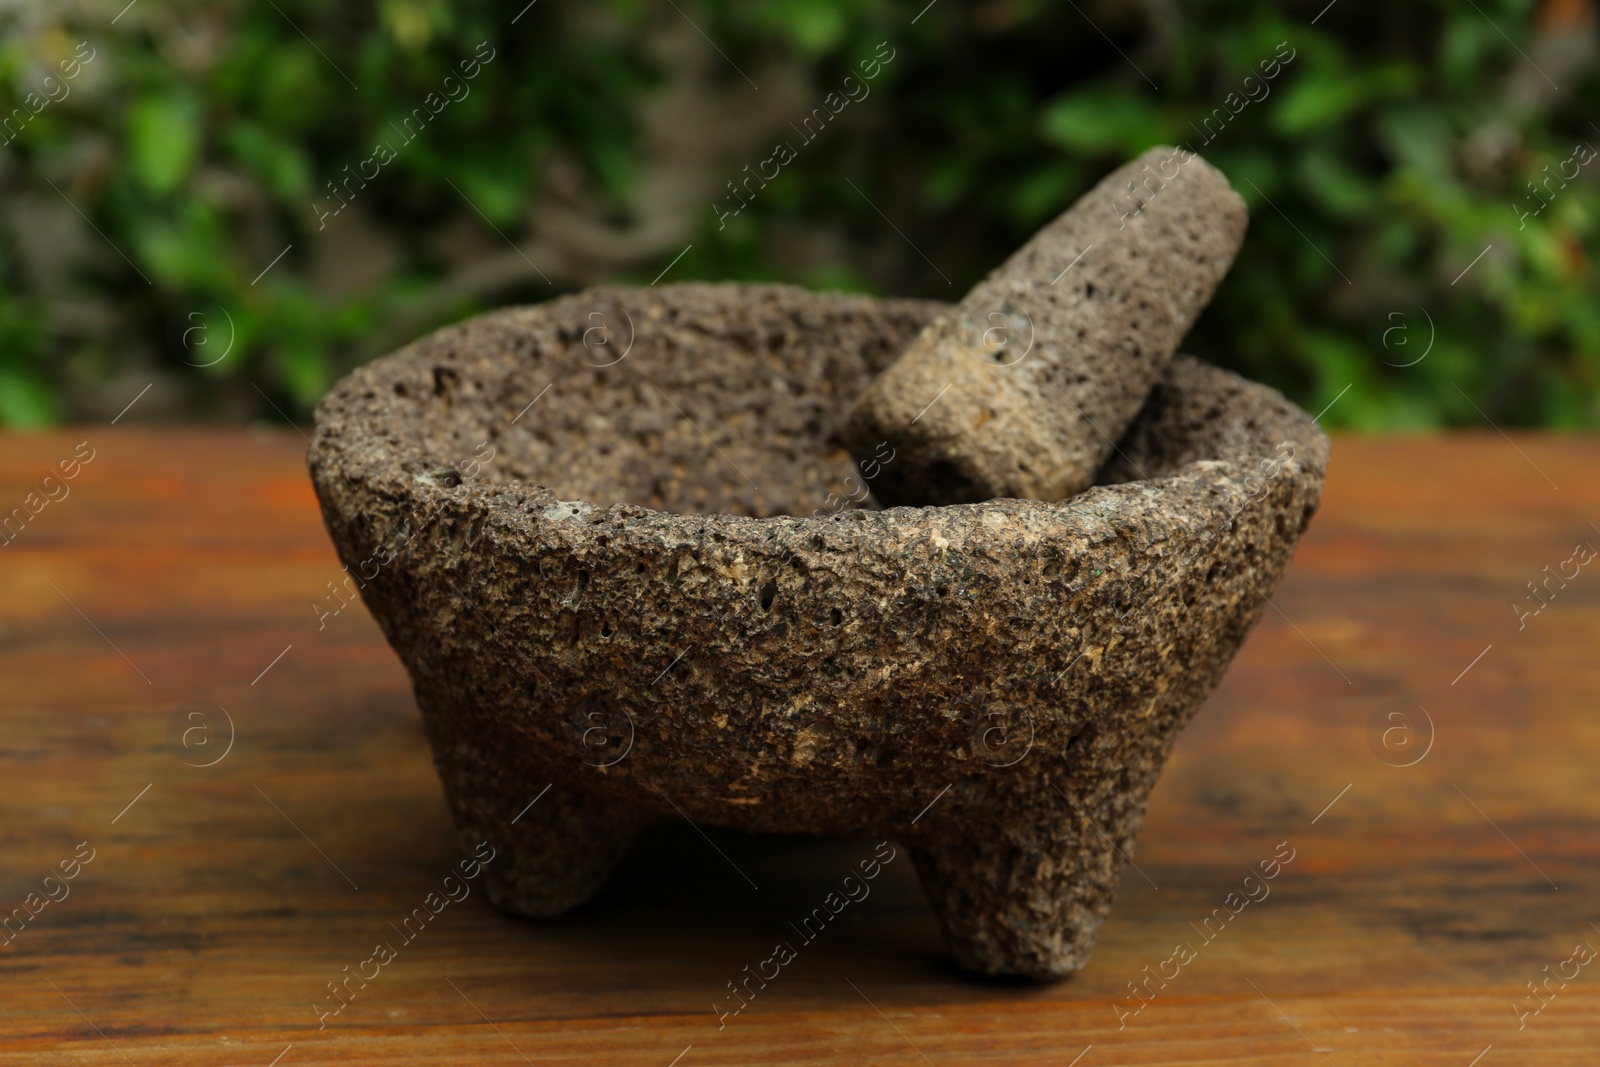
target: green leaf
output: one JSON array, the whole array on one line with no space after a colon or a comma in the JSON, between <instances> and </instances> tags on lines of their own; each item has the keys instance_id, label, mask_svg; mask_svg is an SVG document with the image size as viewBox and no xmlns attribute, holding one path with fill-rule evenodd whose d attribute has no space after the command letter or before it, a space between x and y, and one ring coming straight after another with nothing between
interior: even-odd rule
<instances>
[{"instance_id":1,"label":"green leaf","mask_svg":"<svg viewBox=\"0 0 1600 1067\"><path fill-rule=\"evenodd\" d=\"M233 259L233 251L213 209L196 199L188 202L181 211L170 214L147 211L128 223L140 262L157 281L171 288L193 292L213 292L235 280L221 265Z\"/></svg>"},{"instance_id":2,"label":"green leaf","mask_svg":"<svg viewBox=\"0 0 1600 1067\"><path fill-rule=\"evenodd\" d=\"M272 363L286 389L302 411L310 411L331 383L331 369L324 347L314 341L298 340L279 341L272 354Z\"/></svg>"},{"instance_id":3,"label":"green leaf","mask_svg":"<svg viewBox=\"0 0 1600 1067\"><path fill-rule=\"evenodd\" d=\"M35 374L0 368L0 425L12 428L35 428L54 424L59 418L58 405L50 385Z\"/></svg>"},{"instance_id":4,"label":"green leaf","mask_svg":"<svg viewBox=\"0 0 1600 1067\"><path fill-rule=\"evenodd\" d=\"M1011 199L1011 215L1019 226L1037 226L1045 219L1058 213L1070 205L1071 195L1080 184L1083 176L1081 168L1064 163L1037 169L1025 177Z\"/></svg>"},{"instance_id":5,"label":"green leaf","mask_svg":"<svg viewBox=\"0 0 1600 1067\"><path fill-rule=\"evenodd\" d=\"M1300 182L1316 202L1332 215L1342 218L1363 218L1371 215L1379 202L1378 189L1364 174L1346 164L1340 157L1331 151L1319 148L1307 153L1300 161L1297 171Z\"/></svg>"},{"instance_id":6,"label":"green leaf","mask_svg":"<svg viewBox=\"0 0 1600 1067\"><path fill-rule=\"evenodd\" d=\"M922 196L925 205L936 211L947 209L969 191L973 176L966 162L959 158L949 158L940 161L923 181Z\"/></svg>"},{"instance_id":7,"label":"green leaf","mask_svg":"<svg viewBox=\"0 0 1600 1067\"><path fill-rule=\"evenodd\" d=\"M1443 78L1455 88L1469 89L1473 80L1480 77L1484 58L1490 51L1493 44L1501 40L1490 22L1475 12L1465 9L1449 16L1440 42L1438 64Z\"/></svg>"},{"instance_id":8,"label":"green leaf","mask_svg":"<svg viewBox=\"0 0 1600 1067\"><path fill-rule=\"evenodd\" d=\"M292 142L282 139L264 126L246 119L241 119L227 129L225 136L229 150L273 195L286 202L302 201L309 196L311 187L310 163L304 151Z\"/></svg>"},{"instance_id":9,"label":"green leaf","mask_svg":"<svg viewBox=\"0 0 1600 1067\"><path fill-rule=\"evenodd\" d=\"M414 53L422 51L439 33L448 29L450 18L449 9L435 0L383 0L379 8L380 20L391 35L406 51Z\"/></svg>"},{"instance_id":10,"label":"green leaf","mask_svg":"<svg viewBox=\"0 0 1600 1067\"><path fill-rule=\"evenodd\" d=\"M1170 140L1176 125L1165 118L1144 94L1119 89L1089 88L1058 98L1047 106L1039 121L1040 132L1046 141L1067 149L1089 155L1118 154L1133 156L1152 146Z\"/></svg>"},{"instance_id":11,"label":"green leaf","mask_svg":"<svg viewBox=\"0 0 1600 1067\"><path fill-rule=\"evenodd\" d=\"M1343 121L1376 101L1412 92L1420 80L1420 70L1409 64L1387 64L1356 75L1338 66L1311 67L1287 87L1273 112L1272 125L1278 132L1288 136L1301 136Z\"/></svg>"},{"instance_id":12,"label":"green leaf","mask_svg":"<svg viewBox=\"0 0 1600 1067\"><path fill-rule=\"evenodd\" d=\"M1453 181L1457 140L1445 115L1437 108L1415 105L1383 113L1378 119L1377 127L1381 141L1392 157L1403 166L1413 169L1426 178L1441 181Z\"/></svg>"},{"instance_id":13,"label":"green leaf","mask_svg":"<svg viewBox=\"0 0 1600 1067\"><path fill-rule=\"evenodd\" d=\"M849 28L849 6L840 0L767 0L760 4L749 5L749 14L759 27L782 36L806 56L819 56L834 50L844 38Z\"/></svg>"},{"instance_id":14,"label":"green leaf","mask_svg":"<svg viewBox=\"0 0 1600 1067\"><path fill-rule=\"evenodd\" d=\"M1366 101L1360 86L1345 70L1324 68L1305 71L1286 88L1273 111L1272 125L1280 133L1297 136L1337 121L1359 108Z\"/></svg>"},{"instance_id":15,"label":"green leaf","mask_svg":"<svg viewBox=\"0 0 1600 1067\"><path fill-rule=\"evenodd\" d=\"M136 180L150 191L163 194L173 192L186 179L198 158L202 139L200 110L192 97L186 94L173 94L138 100L129 108L126 127L127 147L126 165Z\"/></svg>"},{"instance_id":16,"label":"green leaf","mask_svg":"<svg viewBox=\"0 0 1600 1067\"><path fill-rule=\"evenodd\" d=\"M506 153L497 159L480 159L459 162L455 180L473 207L480 211L499 227L515 226L522 220L531 198L528 172L517 166L514 154Z\"/></svg>"},{"instance_id":17,"label":"green leaf","mask_svg":"<svg viewBox=\"0 0 1600 1067\"><path fill-rule=\"evenodd\" d=\"M593 169L606 191L619 199L625 199L634 187L638 179L637 163L631 145L619 140L600 140L592 146L590 156ZM519 184L519 195L525 190L525 182Z\"/></svg>"},{"instance_id":18,"label":"green leaf","mask_svg":"<svg viewBox=\"0 0 1600 1067\"><path fill-rule=\"evenodd\" d=\"M827 264L810 269L803 277L803 283L806 287L819 291L844 292L876 294L877 290L870 278L851 266L836 264Z\"/></svg>"},{"instance_id":19,"label":"green leaf","mask_svg":"<svg viewBox=\"0 0 1600 1067\"><path fill-rule=\"evenodd\" d=\"M333 81L341 92L350 90L340 75L306 43L284 42L277 45L264 55L246 89L247 96L265 122L284 133L305 133L328 125L331 101L335 99L328 84ZM411 106L419 101L408 101L407 106Z\"/></svg>"}]
</instances>

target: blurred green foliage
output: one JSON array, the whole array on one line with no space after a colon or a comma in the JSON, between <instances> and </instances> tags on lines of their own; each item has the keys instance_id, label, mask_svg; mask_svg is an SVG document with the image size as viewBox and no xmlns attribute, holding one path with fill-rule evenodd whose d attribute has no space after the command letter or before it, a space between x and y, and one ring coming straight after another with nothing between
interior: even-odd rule
<instances>
[{"instance_id":1,"label":"blurred green foliage","mask_svg":"<svg viewBox=\"0 0 1600 1067\"><path fill-rule=\"evenodd\" d=\"M167 4L10 5L0 13L0 113L14 116L0 152L0 423L20 426L113 413L148 380L168 382L179 418L303 417L339 372L423 330L503 302L535 300L602 279L647 282L672 263L668 279L760 279L954 299L1114 165L1156 143L1186 143L1224 171L1251 206L1253 224L1242 256L1187 347L1281 389L1333 425L1381 427L1502 424L1580 427L1600 424L1600 309L1594 282L1600 161L1573 166L1577 144L1600 145L1595 19L1591 0L1275 4L1260 0L1063 4L1049 0L916 0L595 0L576 8L550 0L373 0L333 6L308 0L175 0ZM870 91L724 226L711 203L789 133L758 110L790 86L798 121L884 40L895 50ZM611 235L665 234L604 261L582 260L543 211L556 203ZM675 207L656 182L675 135L702 149L693 207ZM482 47L494 55L409 143L395 131ZM670 92L695 73L713 90L701 113ZM376 176L343 185L382 142L398 147ZM485 280L472 266L492 253L529 263ZM704 136L748 121L743 154ZM82 41L95 57L63 77Z\"/></svg>"}]
</instances>

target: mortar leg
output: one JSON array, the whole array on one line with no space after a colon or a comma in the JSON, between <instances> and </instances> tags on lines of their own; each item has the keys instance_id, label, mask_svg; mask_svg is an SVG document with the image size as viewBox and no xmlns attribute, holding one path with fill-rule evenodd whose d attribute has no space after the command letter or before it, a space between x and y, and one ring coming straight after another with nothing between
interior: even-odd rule
<instances>
[{"instance_id":1,"label":"mortar leg","mask_svg":"<svg viewBox=\"0 0 1600 1067\"><path fill-rule=\"evenodd\" d=\"M1060 977L1085 965L1120 883L1122 860L1113 844L1130 854L1143 811L1143 798L1119 797L1120 813L1106 815L1108 806L1071 802L1053 788L1029 797L971 797L967 804L954 804L911 845L913 860L953 955L962 967L986 974L1017 974L1042 979ZM1099 830L1088 819L1093 810Z\"/></svg>"},{"instance_id":2,"label":"mortar leg","mask_svg":"<svg viewBox=\"0 0 1600 1067\"><path fill-rule=\"evenodd\" d=\"M505 911L531 917L552 917L579 905L600 890L645 821L636 808L608 796L548 783L514 768L498 753L485 758L475 747L436 744L435 753L463 852L481 859L493 849L493 858L484 865L484 886L491 902Z\"/></svg>"},{"instance_id":3,"label":"mortar leg","mask_svg":"<svg viewBox=\"0 0 1600 1067\"><path fill-rule=\"evenodd\" d=\"M643 821L634 809L610 800L554 786L503 836L507 843L504 864L491 864L486 870L486 888L490 901L500 908L523 916L542 917L557 915L583 903L601 889L635 837Z\"/></svg>"}]
</instances>

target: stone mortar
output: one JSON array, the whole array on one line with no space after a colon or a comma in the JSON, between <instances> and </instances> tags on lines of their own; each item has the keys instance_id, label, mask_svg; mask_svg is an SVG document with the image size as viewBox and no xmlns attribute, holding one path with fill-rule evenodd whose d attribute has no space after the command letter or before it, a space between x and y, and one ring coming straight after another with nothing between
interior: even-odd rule
<instances>
[{"instance_id":1,"label":"stone mortar","mask_svg":"<svg viewBox=\"0 0 1600 1067\"><path fill-rule=\"evenodd\" d=\"M683 285L598 289L448 327L348 375L320 405L309 464L330 536L409 673L462 843L490 840L502 853L485 872L491 901L521 916L555 916L595 894L638 831L660 818L748 831L889 837L907 844L956 959L973 970L1053 978L1084 965L1106 916L1155 780L1180 728L1212 690L1277 583L1318 501L1329 446L1313 421L1274 391L1183 356L1173 362L1095 487L1061 503L1005 499L976 504L881 510L870 499L838 436L852 401L945 304L806 292L782 286Z\"/></svg>"}]
</instances>

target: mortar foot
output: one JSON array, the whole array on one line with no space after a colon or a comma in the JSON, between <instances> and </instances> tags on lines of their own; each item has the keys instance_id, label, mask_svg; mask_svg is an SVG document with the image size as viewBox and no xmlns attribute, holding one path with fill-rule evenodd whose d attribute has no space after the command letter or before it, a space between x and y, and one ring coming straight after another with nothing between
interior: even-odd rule
<instances>
[{"instance_id":1,"label":"mortar foot","mask_svg":"<svg viewBox=\"0 0 1600 1067\"><path fill-rule=\"evenodd\" d=\"M522 767L508 764L501 753L485 753L476 746L436 742L436 757L463 853L481 858L492 848L494 857L483 864L484 888L492 904L506 911L528 917L553 917L581 904L600 890L646 820L635 807L616 798L613 791L589 791L541 781Z\"/></svg>"},{"instance_id":2,"label":"mortar foot","mask_svg":"<svg viewBox=\"0 0 1600 1067\"><path fill-rule=\"evenodd\" d=\"M1143 804L1128 818L1101 821L1104 835L1059 794L1053 801L1036 802L1021 811L989 800L988 812L1006 812L1000 819L976 811L974 819L951 818L952 830L914 842L910 851L925 890L940 921L948 947L961 967L988 975L1012 974L1041 979L1060 978L1086 964L1112 903L1119 880L1121 861L1112 840L1129 850Z\"/></svg>"},{"instance_id":3,"label":"mortar foot","mask_svg":"<svg viewBox=\"0 0 1600 1067\"><path fill-rule=\"evenodd\" d=\"M644 821L635 809L603 795L582 793L552 784L540 799L494 840L506 842L502 855L485 869L485 887L491 903L504 910L528 917L555 916L583 903L600 890L626 852Z\"/></svg>"}]
</instances>

